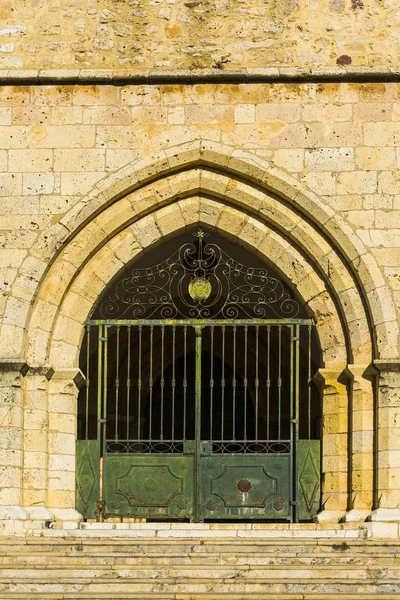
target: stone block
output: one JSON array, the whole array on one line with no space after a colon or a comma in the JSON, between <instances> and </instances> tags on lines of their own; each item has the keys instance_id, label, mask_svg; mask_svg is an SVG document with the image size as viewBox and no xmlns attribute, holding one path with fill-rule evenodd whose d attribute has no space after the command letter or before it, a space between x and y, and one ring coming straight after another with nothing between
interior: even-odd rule
<instances>
[{"instance_id":1,"label":"stone block","mask_svg":"<svg viewBox=\"0 0 400 600\"><path fill-rule=\"evenodd\" d=\"M387 539L399 539L399 525L396 523L375 522L371 522L366 524L370 537L374 538Z\"/></svg>"},{"instance_id":2,"label":"stone block","mask_svg":"<svg viewBox=\"0 0 400 600\"><path fill-rule=\"evenodd\" d=\"M72 508L52 508L51 510L57 522L66 523L64 522L76 523L80 523L83 519L82 515L79 512Z\"/></svg>"},{"instance_id":3,"label":"stone block","mask_svg":"<svg viewBox=\"0 0 400 600\"><path fill-rule=\"evenodd\" d=\"M0 520L25 520L29 517L26 509L19 506L0 506Z\"/></svg>"},{"instance_id":4,"label":"stone block","mask_svg":"<svg viewBox=\"0 0 400 600\"><path fill-rule=\"evenodd\" d=\"M315 517L315 521L320 524L332 524L339 523L345 516L345 511L341 510L323 510Z\"/></svg>"}]
</instances>

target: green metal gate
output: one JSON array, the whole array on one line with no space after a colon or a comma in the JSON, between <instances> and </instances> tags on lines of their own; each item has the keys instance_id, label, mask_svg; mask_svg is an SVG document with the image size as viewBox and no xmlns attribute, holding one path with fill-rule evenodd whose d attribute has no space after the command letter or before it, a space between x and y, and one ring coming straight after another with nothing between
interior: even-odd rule
<instances>
[{"instance_id":1,"label":"green metal gate","mask_svg":"<svg viewBox=\"0 0 400 600\"><path fill-rule=\"evenodd\" d=\"M190 318L116 319L95 318L87 323L85 356L86 388L79 401L80 413L77 449L77 509L88 519L103 517L131 517L144 519L235 520L245 519L297 521L311 519L320 507L320 444L313 411L312 375L312 343L314 328L312 320L303 318L230 318L229 301L211 318L198 318L191 312L194 304L200 317L211 293L216 267L210 260L205 269L203 257L208 251L202 245L203 233L199 238L194 273L184 283L190 294L179 296L187 303ZM168 260L153 269L135 270L133 278L122 279L124 293L133 286L143 305L142 278L150 279L154 289L162 289L161 295L152 297L148 306L160 308L160 315L178 303L175 297L165 295L165 286L154 285L155 275L163 280L165 272L176 274L183 262ZM223 273L232 268L237 276L245 275L259 307L264 273L224 258ZM251 297L247 288L244 304L248 315ZM269 290L276 286L274 278L268 277ZM225 297L237 303L237 283L235 295ZM114 291L110 296L112 307L118 294ZM182 272L188 273L187 259ZM186 314L182 306L177 314Z\"/></svg>"},{"instance_id":2,"label":"green metal gate","mask_svg":"<svg viewBox=\"0 0 400 600\"><path fill-rule=\"evenodd\" d=\"M319 440L299 440L300 392L300 344L302 336L309 342L312 325L303 320L273 321L268 320L198 321L162 321L93 321L88 324L88 337L96 336L98 345L97 379L95 383L98 403L97 440L78 440L78 509L88 517L94 517L100 500L104 515L144 518L186 518L198 521L206 519L310 519L319 508ZM310 411L311 393L309 384L302 399L307 402L307 429L311 437ZM87 383L87 437L89 437L90 378Z\"/></svg>"}]
</instances>

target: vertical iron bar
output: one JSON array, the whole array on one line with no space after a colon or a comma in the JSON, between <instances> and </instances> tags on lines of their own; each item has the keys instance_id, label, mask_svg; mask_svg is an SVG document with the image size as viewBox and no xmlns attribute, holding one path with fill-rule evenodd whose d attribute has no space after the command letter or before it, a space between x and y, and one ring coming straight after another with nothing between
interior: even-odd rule
<instances>
[{"instance_id":1,"label":"vertical iron bar","mask_svg":"<svg viewBox=\"0 0 400 600\"><path fill-rule=\"evenodd\" d=\"M150 327L150 359L149 382L149 440L152 440L152 426L153 392L153 341L154 327L152 324Z\"/></svg>"},{"instance_id":2,"label":"vertical iron bar","mask_svg":"<svg viewBox=\"0 0 400 600\"><path fill-rule=\"evenodd\" d=\"M224 441L224 429L225 407L224 405L225 401L225 325L222 325L222 359L221 382L221 440Z\"/></svg>"},{"instance_id":3,"label":"vertical iron bar","mask_svg":"<svg viewBox=\"0 0 400 600\"><path fill-rule=\"evenodd\" d=\"M85 409L85 439L88 440L89 438L89 395L90 373L90 325L87 325L86 330L87 334L86 341L87 339L86 360L86 388Z\"/></svg>"},{"instance_id":4,"label":"vertical iron bar","mask_svg":"<svg viewBox=\"0 0 400 600\"><path fill-rule=\"evenodd\" d=\"M175 388L176 384L175 375L175 361L176 347L175 349L176 341L176 327L177 326L173 325L172 334L172 379L171 383L172 393L172 426L171 439L174 440L175 438Z\"/></svg>"},{"instance_id":5,"label":"vertical iron bar","mask_svg":"<svg viewBox=\"0 0 400 600\"><path fill-rule=\"evenodd\" d=\"M294 452L293 481L296 483L294 500L297 500L297 483L298 479L297 458L297 449L299 438L299 416L300 394L300 331L301 333L300 325L296 325L295 346L295 408L294 429L295 429L293 437L294 440L293 445L295 446L293 450ZM294 505L295 510L294 513L294 521L298 523L298 511L296 507L298 505Z\"/></svg>"},{"instance_id":6,"label":"vertical iron bar","mask_svg":"<svg viewBox=\"0 0 400 600\"><path fill-rule=\"evenodd\" d=\"M104 328L104 362L103 377L104 381L103 412L103 455L106 449L107 427L107 408L108 392L107 388L108 384L108 328L106 325Z\"/></svg>"},{"instance_id":7,"label":"vertical iron bar","mask_svg":"<svg viewBox=\"0 0 400 600\"><path fill-rule=\"evenodd\" d=\"M195 453L196 465L195 488L195 519L198 523L200 519L201 508L200 487L200 482L201 442L201 369L202 339L202 330L200 326L195 326L195 337L196 335L195 345L196 362L195 369L196 376L195 387Z\"/></svg>"},{"instance_id":8,"label":"vertical iron bar","mask_svg":"<svg viewBox=\"0 0 400 600\"><path fill-rule=\"evenodd\" d=\"M295 438L297 442L299 439L299 417L300 395L300 331L301 333L300 325L296 325L296 334L295 339L296 343L295 350L295 426Z\"/></svg>"},{"instance_id":9,"label":"vertical iron bar","mask_svg":"<svg viewBox=\"0 0 400 600\"><path fill-rule=\"evenodd\" d=\"M211 325L210 336L210 357L211 355L210 362L210 428L209 439L212 440L213 438L213 395L214 381L213 377L214 373L213 371L214 349L214 327L215 326Z\"/></svg>"},{"instance_id":10,"label":"vertical iron bar","mask_svg":"<svg viewBox=\"0 0 400 600\"><path fill-rule=\"evenodd\" d=\"M290 473L293 474L290 478L289 487L290 485L290 498L292 502L291 507L291 521L293 522L295 518L295 486L297 483L294 473L295 463L295 447L294 449L295 441L295 426L296 428L294 409L294 366L293 362L294 358L294 347L295 339L293 326L289 326L290 340L290 351L289 366L290 370L289 385L290 418L289 422L290 426L289 434L290 442Z\"/></svg>"},{"instance_id":11,"label":"vertical iron bar","mask_svg":"<svg viewBox=\"0 0 400 600\"><path fill-rule=\"evenodd\" d=\"M164 438L164 387L165 383L164 376L164 354L165 332L165 327L163 324L161 327L161 368L160 389L160 393L161 397L160 400L161 404L160 411L160 419L161 423L160 430L160 439L163 440Z\"/></svg>"},{"instance_id":12,"label":"vertical iron bar","mask_svg":"<svg viewBox=\"0 0 400 600\"><path fill-rule=\"evenodd\" d=\"M128 325L127 334L128 341L127 356L127 382L126 386L127 388L127 408L126 412L127 418L126 439L129 440L130 430L130 407L131 385L131 325Z\"/></svg>"},{"instance_id":13,"label":"vertical iron bar","mask_svg":"<svg viewBox=\"0 0 400 600\"><path fill-rule=\"evenodd\" d=\"M102 418L102 411L103 389L102 384L103 364L103 326L99 324L98 333L98 360L97 389L97 439L99 451L101 447L101 443L103 443L103 449L105 444L105 430L104 432L105 425ZM100 458L100 468L99 505L99 507L103 500L103 491L102 468L102 458ZM99 516L102 514L99 510ZM101 441L103 437L103 442ZM104 450L102 454L104 455Z\"/></svg>"},{"instance_id":14,"label":"vertical iron bar","mask_svg":"<svg viewBox=\"0 0 400 600\"><path fill-rule=\"evenodd\" d=\"M269 324L267 327L267 367L266 390L266 405L267 419L266 417L267 425L267 440L271 439L270 438L270 388L271 386L270 371L270 326Z\"/></svg>"},{"instance_id":15,"label":"vertical iron bar","mask_svg":"<svg viewBox=\"0 0 400 600\"><path fill-rule=\"evenodd\" d=\"M102 378L103 368L102 364L103 352L103 326L99 324L98 329L98 365L97 398L97 439L100 445L102 429L102 390L103 392L102 383Z\"/></svg>"},{"instance_id":16,"label":"vertical iron bar","mask_svg":"<svg viewBox=\"0 0 400 600\"><path fill-rule=\"evenodd\" d=\"M138 334L139 338L138 343L138 398L137 403L138 401L137 422L137 440L141 439L141 399L142 377L142 325L140 325Z\"/></svg>"},{"instance_id":17,"label":"vertical iron bar","mask_svg":"<svg viewBox=\"0 0 400 600\"><path fill-rule=\"evenodd\" d=\"M307 385L308 397L308 440L312 439L311 438L311 349L312 351L311 345L311 341L312 329L310 324L308 327L308 381Z\"/></svg>"},{"instance_id":18,"label":"vertical iron bar","mask_svg":"<svg viewBox=\"0 0 400 600\"><path fill-rule=\"evenodd\" d=\"M187 401L187 325L184 325L184 362L183 385L183 405L184 403L183 412L183 440L186 440L186 423Z\"/></svg>"},{"instance_id":19,"label":"vertical iron bar","mask_svg":"<svg viewBox=\"0 0 400 600\"><path fill-rule=\"evenodd\" d=\"M233 415L232 420L232 439L235 440L236 428L236 324L233 327L233 367L232 390L232 411Z\"/></svg>"},{"instance_id":20,"label":"vertical iron bar","mask_svg":"<svg viewBox=\"0 0 400 600\"><path fill-rule=\"evenodd\" d=\"M247 363L248 341L248 327L249 326L245 325L244 330L245 337L244 350L244 406L244 440L247 440L247 384L248 386L247 377Z\"/></svg>"},{"instance_id":21,"label":"vertical iron bar","mask_svg":"<svg viewBox=\"0 0 400 600\"><path fill-rule=\"evenodd\" d=\"M256 359L255 370L256 368L255 375L255 439L258 440L258 430L259 408L259 325L256 325L256 342L255 349Z\"/></svg>"},{"instance_id":22,"label":"vertical iron bar","mask_svg":"<svg viewBox=\"0 0 400 600\"><path fill-rule=\"evenodd\" d=\"M116 350L116 367L115 390L115 439L118 440L118 429L119 407L119 367L120 345L120 327L121 326L117 325Z\"/></svg>"},{"instance_id":23,"label":"vertical iron bar","mask_svg":"<svg viewBox=\"0 0 400 600\"><path fill-rule=\"evenodd\" d=\"M282 327L280 324L278 327L278 383L277 381L278 389L278 440L282 439L281 438L281 424L282 402L282 380L281 376L282 364Z\"/></svg>"}]
</instances>

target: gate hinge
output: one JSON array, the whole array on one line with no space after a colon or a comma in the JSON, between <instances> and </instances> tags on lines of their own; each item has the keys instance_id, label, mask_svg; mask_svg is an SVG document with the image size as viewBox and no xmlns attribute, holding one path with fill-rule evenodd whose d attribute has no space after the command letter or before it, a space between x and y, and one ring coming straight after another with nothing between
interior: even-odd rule
<instances>
[{"instance_id":1,"label":"gate hinge","mask_svg":"<svg viewBox=\"0 0 400 600\"><path fill-rule=\"evenodd\" d=\"M297 419L291 419L291 423L296 424L300 423L299 422L299 420Z\"/></svg>"},{"instance_id":2,"label":"gate hinge","mask_svg":"<svg viewBox=\"0 0 400 600\"><path fill-rule=\"evenodd\" d=\"M103 424L107 422L107 419L103 418L102 418L98 421L102 424Z\"/></svg>"},{"instance_id":3,"label":"gate hinge","mask_svg":"<svg viewBox=\"0 0 400 600\"><path fill-rule=\"evenodd\" d=\"M292 506L297 506L298 502L297 504L297 501L289 501L289 505Z\"/></svg>"}]
</instances>

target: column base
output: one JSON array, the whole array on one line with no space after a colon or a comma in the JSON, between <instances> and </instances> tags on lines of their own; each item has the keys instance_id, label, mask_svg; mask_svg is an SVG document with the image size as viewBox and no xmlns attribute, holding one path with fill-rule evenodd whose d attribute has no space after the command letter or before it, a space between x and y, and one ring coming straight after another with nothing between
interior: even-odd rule
<instances>
[{"instance_id":1,"label":"column base","mask_svg":"<svg viewBox=\"0 0 400 600\"><path fill-rule=\"evenodd\" d=\"M0 506L0 535L21 535L38 530L44 529L48 524L54 520L54 516L51 511L43 507L32 507L10 506Z\"/></svg>"},{"instance_id":2,"label":"column base","mask_svg":"<svg viewBox=\"0 0 400 600\"><path fill-rule=\"evenodd\" d=\"M371 515L371 510L367 509L352 509L346 514L344 518L344 522L349 523L361 523L366 521Z\"/></svg>"},{"instance_id":3,"label":"column base","mask_svg":"<svg viewBox=\"0 0 400 600\"><path fill-rule=\"evenodd\" d=\"M51 509L54 515L56 522L55 526L57 527L57 523L62 524L62 529L78 529L80 524L83 520L82 515L76 510L72 508L67 509Z\"/></svg>"},{"instance_id":4,"label":"column base","mask_svg":"<svg viewBox=\"0 0 400 600\"><path fill-rule=\"evenodd\" d=\"M326 524L336 524L340 522L344 518L346 513L345 510L330 510L326 509L321 511L314 519L315 523Z\"/></svg>"},{"instance_id":5,"label":"column base","mask_svg":"<svg viewBox=\"0 0 400 600\"><path fill-rule=\"evenodd\" d=\"M372 522L385 522L400 523L400 508L393 508L395 509L387 508L380 508L374 511L373 511L371 515L369 520Z\"/></svg>"}]
</instances>

